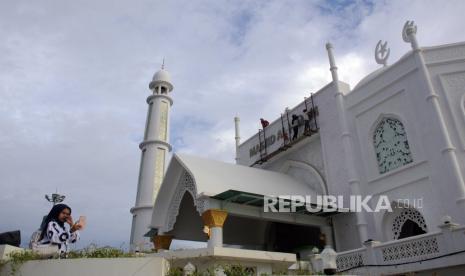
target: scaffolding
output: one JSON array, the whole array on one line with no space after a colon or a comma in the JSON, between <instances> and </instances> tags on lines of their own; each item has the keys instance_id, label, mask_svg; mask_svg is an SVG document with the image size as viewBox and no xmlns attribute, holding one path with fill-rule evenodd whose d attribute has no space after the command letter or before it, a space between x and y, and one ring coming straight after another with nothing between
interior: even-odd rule
<instances>
[{"instance_id":1,"label":"scaffolding","mask_svg":"<svg viewBox=\"0 0 465 276\"><path fill-rule=\"evenodd\" d=\"M304 97L305 109L305 114L299 116L306 116L307 120L304 119L304 131L300 135L296 135L296 139L291 139L291 130L293 128L289 119L289 109L286 108L285 113L280 115L282 136L283 136L283 141L280 147L272 152L268 153L268 149L266 133L266 126L258 130L259 146L259 152L260 156L258 160L251 165L251 167L258 164L263 164L271 158L284 151L290 148L304 139L314 134L319 132L317 118L319 114L318 109L314 102L313 95L311 95L310 98ZM307 100L310 100L310 103L307 103ZM299 129L302 125L298 125ZM285 129L287 124L287 130Z\"/></svg>"}]
</instances>

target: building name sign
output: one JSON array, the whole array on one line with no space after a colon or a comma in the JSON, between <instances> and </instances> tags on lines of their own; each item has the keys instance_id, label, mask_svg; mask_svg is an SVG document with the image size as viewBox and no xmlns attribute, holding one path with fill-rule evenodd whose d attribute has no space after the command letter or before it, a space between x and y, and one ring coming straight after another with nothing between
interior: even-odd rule
<instances>
[{"instance_id":1,"label":"building name sign","mask_svg":"<svg viewBox=\"0 0 465 276\"><path fill-rule=\"evenodd\" d=\"M268 155L277 150L281 147L291 142L291 134L293 135L292 138L293 141L304 135L309 136L314 133L318 132L317 117L319 114L318 107L313 105L308 111L304 109L303 113L286 114L284 118L281 115L281 123L276 122L267 126L263 130L259 130L258 137L258 143L254 143L257 139L257 138L250 142L252 147L249 147L249 159L260 153L260 157L263 157L263 154Z\"/></svg>"},{"instance_id":2,"label":"building name sign","mask_svg":"<svg viewBox=\"0 0 465 276\"><path fill-rule=\"evenodd\" d=\"M256 155L256 154L260 152L260 149L265 150L265 145L267 149L268 148L277 142L281 141L283 139L288 139L287 133L283 134L283 130L278 130L277 133L271 135L265 138L262 142L257 144L251 148L249 150L249 156L252 157Z\"/></svg>"}]
</instances>

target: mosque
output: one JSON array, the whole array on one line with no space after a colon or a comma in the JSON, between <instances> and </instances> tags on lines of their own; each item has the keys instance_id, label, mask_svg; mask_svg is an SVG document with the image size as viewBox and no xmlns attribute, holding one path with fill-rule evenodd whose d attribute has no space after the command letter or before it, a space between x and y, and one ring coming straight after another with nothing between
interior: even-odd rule
<instances>
[{"instance_id":1,"label":"mosque","mask_svg":"<svg viewBox=\"0 0 465 276\"><path fill-rule=\"evenodd\" d=\"M330 245L337 253L337 270L363 274L367 271L389 273L423 272L428 273L444 272L448 275L464 275L465 266L465 42L421 48L416 39L417 26L407 21L402 31L402 39L413 48L398 60L388 65L389 50L386 43L379 41L374 55L381 68L364 77L354 88L339 80L336 60L331 43L326 45L332 81L294 107L286 109L257 133L241 142L239 118L235 118L236 165L174 152L168 164L168 156L172 149L169 140L169 113L173 101L170 95L174 88L168 72L163 68L155 74L149 86L152 93L147 99L148 109L144 138L140 146L142 153L135 205L131 210L133 218L130 241L133 250L143 250L153 241L156 250L168 250L172 239L207 242L207 248L231 247L269 252L284 252L296 254L297 258L317 263L319 250ZM335 207L329 202L315 199L331 195L345 200L354 196L370 199L361 204L370 207L356 211L345 203L327 211L310 211L308 206ZM389 210L374 210L380 199L388 200ZM307 196L311 201L299 202L293 196ZM291 211L279 211L282 206L294 206Z\"/></svg>"}]
</instances>

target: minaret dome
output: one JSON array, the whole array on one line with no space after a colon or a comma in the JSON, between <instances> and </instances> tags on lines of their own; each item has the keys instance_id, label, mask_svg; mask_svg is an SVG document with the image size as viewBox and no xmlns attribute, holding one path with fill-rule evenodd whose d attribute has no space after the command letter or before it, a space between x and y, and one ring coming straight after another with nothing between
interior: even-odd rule
<instances>
[{"instance_id":1,"label":"minaret dome","mask_svg":"<svg viewBox=\"0 0 465 276\"><path fill-rule=\"evenodd\" d=\"M153 90L159 87L161 88L160 91L154 91L154 93L166 94L167 93L163 93L163 88L167 89L168 92L171 92L173 90L173 86L171 82L171 78L169 72L165 70L162 67L162 69L155 73L149 85L149 89Z\"/></svg>"}]
</instances>

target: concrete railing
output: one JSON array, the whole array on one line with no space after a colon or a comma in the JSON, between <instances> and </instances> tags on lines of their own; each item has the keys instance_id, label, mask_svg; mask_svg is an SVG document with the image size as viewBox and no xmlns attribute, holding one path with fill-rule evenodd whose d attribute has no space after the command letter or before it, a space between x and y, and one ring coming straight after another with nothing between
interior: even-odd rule
<instances>
[{"instance_id":1,"label":"concrete railing","mask_svg":"<svg viewBox=\"0 0 465 276\"><path fill-rule=\"evenodd\" d=\"M373 251L375 264L398 264L396 263L419 261L441 255L439 244L443 235L440 231L436 233L432 233L406 238L405 239L388 242L376 245L373 245ZM443 254L447 252L442 252Z\"/></svg>"},{"instance_id":2,"label":"concrete railing","mask_svg":"<svg viewBox=\"0 0 465 276\"><path fill-rule=\"evenodd\" d=\"M339 271L341 271L349 269L355 267L359 267L364 265L366 261L366 249L364 248L361 248L357 249L343 252L338 254L336 261L337 266Z\"/></svg>"},{"instance_id":3,"label":"concrete railing","mask_svg":"<svg viewBox=\"0 0 465 276\"><path fill-rule=\"evenodd\" d=\"M391 271L395 273L399 273L429 269L437 269L440 267L447 267L465 264L465 226L460 226L451 223L439 226L440 231L415 236L403 239L386 242L371 241L365 242L364 247L357 249L338 253L337 260L338 272L349 271L353 272L370 271L376 274L377 268L383 271ZM433 263L428 266L427 261L441 259ZM458 254L463 254L461 258L451 257Z\"/></svg>"}]
</instances>

